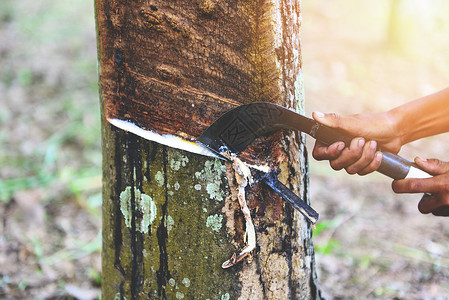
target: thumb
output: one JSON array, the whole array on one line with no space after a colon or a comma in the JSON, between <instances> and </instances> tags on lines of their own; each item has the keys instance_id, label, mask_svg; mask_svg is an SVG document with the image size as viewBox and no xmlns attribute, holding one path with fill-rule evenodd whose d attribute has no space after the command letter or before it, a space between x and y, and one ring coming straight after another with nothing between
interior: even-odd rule
<instances>
[{"instance_id":1,"label":"thumb","mask_svg":"<svg viewBox=\"0 0 449 300\"><path fill-rule=\"evenodd\" d=\"M341 123L341 117L339 114L335 113L330 113L326 114L321 112L316 111L312 113L312 117L318 122L329 127L335 128L339 128Z\"/></svg>"},{"instance_id":2,"label":"thumb","mask_svg":"<svg viewBox=\"0 0 449 300\"><path fill-rule=\"evenodd\" d=\"M439 175L444 173L449 172L449 163L444 162L437 159L425 159L418 157L415 158L415 163L424 170L434 175Z\"/></svg>"}]
</instances>

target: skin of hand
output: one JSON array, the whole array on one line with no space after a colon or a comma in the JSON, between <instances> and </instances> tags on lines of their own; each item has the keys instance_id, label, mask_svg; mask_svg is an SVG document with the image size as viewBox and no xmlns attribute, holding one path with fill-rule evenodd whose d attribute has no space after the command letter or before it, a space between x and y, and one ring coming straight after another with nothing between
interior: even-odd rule
<instances>
[{"instance_id":1,"label":"skin of hand","mask_svg":"<svg viewBox=\"0 0 449 300\"><path fill-rule=\"evenodd\" d=\"M433 178L421 179L406 179L393 181L392 186L395 193L426 193L418 204L418 208L421 213L426 214L431 213L436 216L449 216L449 163L441 161L437 159L427 159L416 158L415 163L430 174L435 175Z\"/></svg>"},{"instance_id":2,"label":"skin of hand","mask_svg":"<svg viewBox=\"0 0 449 300\"><path fill-rule=\"evenodd\" d=\"M313 113L314 120L330 127L340 129L355 137L363 137L367 140L354 139L349 147L345 148L342 142L326 146L318 142L314 146L313 157L318 160L330 160L331 167L337 170L345 168L348 173L353 174L365 175L376 170L380 164L381 156L379 152L373 151L374 147L373 141L377 142L378 148L394 153L398 153L403 144L425 137L447 132L449 127L449 104L449 87L440 91L409 102L383 113L373 114L361 114L345 116L334 114Z\"/></svg>"},{"instance_id":3,"label":"skin of hand","mask_svg":"<svg viewBox=\"0 0 449 300\"><path fill-rule=\"evenodd\" d=\"M400 137L396 135L397 133L395 122L388 112L376 114L360 114L345 116L341 116L335 113L325 114L314 111L313 116L315 120L329 127L340 129L353 136L358 137L353 139L349 147L345 147L344 142L337 142L329 146L327 146L317 141L312 153L313 157L318 160L329 160L331 167L335 170L340 170L344 168L349 174L354 174L365 175L375 171L380 165L382 155L378 148L395 153L399 152L402 145Z\"/></svg>"},{"instance_id":4,"label":"skin of hand","mask_svg":"<svg viewBox=\"0 0 449 300\"><path fill-rule=\"evenodd\" d=\"M339 170L343 168L350 174L364 175L377 170L380 165L382 155L377 149L397 153L403 145L419 139L449 131L449 87L440 91L404 104L386 112L377 114L364 114L352 115L343 117L337 114L313 113L313 117L316 121L333 128L337 128L355 137L347 148L343 142L338 142L329 146L316 142L312 155L316 160L329 160L332 168ZM407 179L394 181L392 185L393 189L396 193L426 193L418 204L419 211L424 214L431 213L437 216L449 216L449 163L443 162L436 159L425 160L417 158L414 163L435 177L424 179Z\"/></svg>"}]
</instances>

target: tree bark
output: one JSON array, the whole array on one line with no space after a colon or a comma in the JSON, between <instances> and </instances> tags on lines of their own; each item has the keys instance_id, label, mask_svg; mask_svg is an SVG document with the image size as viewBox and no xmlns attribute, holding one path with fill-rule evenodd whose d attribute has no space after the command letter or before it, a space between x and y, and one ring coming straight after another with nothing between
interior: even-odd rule
<instances>
[{"instance_id":1,"label":"tree bark","mask_svg":"<svg viewBox=\"0 0 449 300\"><path fill-rule=\"evenodd\" d=\"M199 136L203 130L225 111L240 104L255 101L270 101L301 111L303 103L300 45L300 0L170 1L140 1L96 0L101 96L104 110L103 137L103 250L102 299L319 299L316 281L313 247L311 241L311 227L304 218L265 186L256 184L246 189L246 196L257 231L257 246L252 263L244 261L229 269L222 269L221 264L244 245L245 222L237 200L237 184L231 164L217 159L184 151L182 144L177 149L138 136L111 125L113 119L128 122L144 130L164 137L173 136L189 141ZM307 160L303 136L297 132L280 132L274 136L261 140L241 157L252 163L267 162L280 171L279 179L307 201Z\"/></svg>"}]
</instances>

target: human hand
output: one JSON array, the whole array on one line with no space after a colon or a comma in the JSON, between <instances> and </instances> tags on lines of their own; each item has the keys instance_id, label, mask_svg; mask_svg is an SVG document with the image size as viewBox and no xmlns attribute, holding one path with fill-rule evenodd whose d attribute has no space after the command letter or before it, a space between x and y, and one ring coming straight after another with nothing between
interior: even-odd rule
<instances>
[{"instance_id":1,"label":"human hand","mask_svg":"<svg viewBox=\"0 0 449 300\"><path fill-rule=\"evenodd\" d=\"M423 179L406 179L393 181L392 187L394 192L399 193L426 193L419 202L418 209L421 213L426 214L431 213L436 216L449 216L449 163L434 159L426 159L416 158L414 162L425 171L435 176L431 178Z\"/></svg>"},{"instance_id":2,"label":"human hand","mask_svg":"<svg viewBox=\"0 0 449 300\"><path fill-rule=\"evenodd\" d=\"M347 148L343 142L337 142L328 146L318 141L316 143L312 154L315 159L320 160L329 160L332 168L336 170L340 170L344 168L349 174L354 174L365 175L378 169L382 160L382 156L381 152L377 150L379 145L383 149L395 153L399 151L402 145L401 140L397 133L395 122L394 118L387 113L373 114L361 114L346 116L341 116L335 113L329 114L314 112L313 117L315 120L329 127L340 129L355 137Z\"/></svg>"}]
</instances>

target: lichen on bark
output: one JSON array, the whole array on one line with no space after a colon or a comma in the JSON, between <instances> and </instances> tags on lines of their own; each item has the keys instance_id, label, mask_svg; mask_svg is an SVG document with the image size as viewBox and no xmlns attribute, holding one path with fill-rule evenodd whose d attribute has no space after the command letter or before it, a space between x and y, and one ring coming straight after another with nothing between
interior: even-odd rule
<instances>
[{"instance_id":1,"label":"lichen on bark","mask_svg":"<svg viewBox=\"0 0 449 300\"><path fill-rule=\"evenodd\" d=\"M134 188L134 209L140 213L141 217L140 224L136 226L136 230L137 230L143 233L148 233L148 228L157 216L157 208L152 198L146 194L142 193L138 189ZM133 198L130 185L124 189L120 194L120 209L124 217L125 224L129 229L131 226L132 211L131 210Z\"/></svg>"},{"instance_id":2,"label":"lichen on bark","mask_svg":"<svg viewBox=\"0 0 449 300\"><path fill-rule=\"evenodd\" d=\"M246 196L255 225L258 244L255 260L250 264L242 263L229 270L221 270L221 263L242 245L245 228L243 215L239 211L235 179L230 165L222 161L189 153L149 141L105 124L103 128L104 181L102 294L104 299L112 299L117 295L122 299L159 299L164 297L170 299L312 299L317 298L310 228L305 221L275 194L262 185L246 187ZM160 136L169 135L189 141L199 136L208 125L225 111L242 103L254 101L271 101L295 109L303 106L299 35L300 17L299 0L187 1L136 1L96 0L96 10L99 32L100 74L101 94L106 120L114 118L156 133ZM307 198L307 167L303 138L297 133L279 133L259 143L260 155L254 158L251 151L242 155L249 159L269 161L272 166L280 170L280 179L302 197ZM150 202L156 217L148 213L144 204Z\"/></svg>"},{"instance_id":3,"label":"lichen on bark","mask_svg":"<svg viewBox=\"0 0 449 300\"><path fill-rule=\"evenodd\" d=\"M220 295L235 295L235 274L218 271L221 267L221 262L226 259L227 251L230 247L225 227L218 226L223 217L221 210L224 203L208 196L207 190L197 190L193 187L199 182L206 185L212 181L221 187L220 192L226 197L226 182L223 176L202 177L198 178L194 174L203 171L205 165L213 165L221 170L224 164L219 161L173 149L114 130L106 129L107 133L115 136L115 144L111 143L104 144L104 155L121 159L105 169L110 186L105 189L110 198L104 204L104 213L105 231L111 230L110 234L104 234L104 270L108 279L103 286L103 298L113 298L118 293L128 299L135 297L152 299L162 297L174 298L182 296L187 299L213 299ZM149 225L147 232L140 231L142 215L138 204L144 193L153 199L158 212L156 217ZM124 203L114 201L113 190L127 203L130 203L129 220L122 213ZM178 169L170 167L170 162L182 156L189 160ZM162 187L155 179L147 181L142 178L154 178L160 172L164 179ZM136 289L129 283L133 280L141 282ZM127 149L120 147L125 140L129 140ZM220 282L220 286L217 290L216 282ZM120 175L116 177L110 177L115 173ZM178 187L179 181L183 184ZM210 216L214 219L212 223Z\"/></svg>"}]
</instances>

